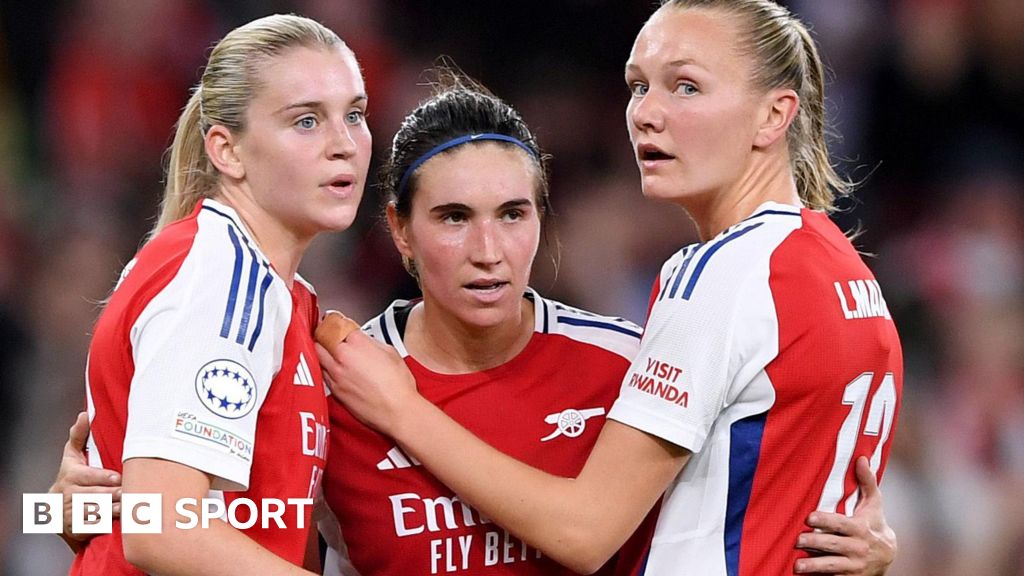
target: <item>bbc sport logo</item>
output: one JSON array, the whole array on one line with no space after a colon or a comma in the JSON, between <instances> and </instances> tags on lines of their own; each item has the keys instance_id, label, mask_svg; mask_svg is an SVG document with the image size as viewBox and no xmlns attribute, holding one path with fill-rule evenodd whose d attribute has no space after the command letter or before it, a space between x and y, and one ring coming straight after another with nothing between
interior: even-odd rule
<instances>
[{"instance_id":1,"label":"bbc sport logo","mask_svg":"<svg viewBox=\"0 0 1024 576\"><path fill-rule=\"evenodd\" d=\"M286 500L266 498L256 501L246 498L235 498L228 504L218 498L184 498L175 502L175 513L184 519L176 520L174 526L179 529L208 528L212 519L222 520L240 530L251 528L259 522L262 529L269 529L272 521L278 528L285 529L290 519L289 508L294 508L294 528L305 529L307 509L312 510L313 498L290 498ZM121 533L161 534L163 525L162 494L126 493L121 496ZM111 534L113 517L112 498L111 494L73 494L71 503L72 531L77 534ZM64 520L63 498L61 494L47 494L27 493L23 495L23 532L27 534L40 533L60 534L63 530Z\"/></svg>"}]
</instances>

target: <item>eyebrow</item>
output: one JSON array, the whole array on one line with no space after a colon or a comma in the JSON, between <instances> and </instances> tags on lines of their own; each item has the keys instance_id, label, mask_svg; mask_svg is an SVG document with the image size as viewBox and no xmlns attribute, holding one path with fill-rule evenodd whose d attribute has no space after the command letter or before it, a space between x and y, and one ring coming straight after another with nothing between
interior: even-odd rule
<instances>
[{"instance_id":1,"label":"eyebrow","mask_svg":"<svg viewBox=\"0 0 1024 576\"><path fill-rule=\"evenodd\" d=\"M666 64L665 67L669 67L673 68L680 67L691 64L696 64L695 60L691 58L684 58L682 59L675 60Z\"/></svg>"},{"instance_id":2,"label":"eyebrow","mask_svg":"<svg viewBox=\"0 0 1024 576\"><path fill-rule=\"evenodd\" d=\"M317 109L323 107L323 102L319 101L303 101L285 105L278 109L274 114L296 109L306 108ZM350 106L366 102L369 98L364 94L360 94L351 100Z\"/></svg>"},{"instance_id":3,"label":"eyebrow","mask_svg":"<svg viewBox=\"0 0 1024 576\"><path fill-rule=\"evenodd\" d=\"M455 210L468 211L472 211L470 207L464 204L460 203L447 203L445 204L437 205L430 209L431 213L445 212Z\"/></svg>"},{"instance_id":4,"label":"eyebrow","mask_svg":"<svg viewBox=\"0 0 1024 576\"><path fill-rule=\"evenodd\" d=\"M436 205L430 209L430 213L440 213L457 210L467 212L475 211L469 206L465 204L456 202ZM502 204L498 209L501 210L520 207L532 204L532 200L525 198L510 200Z\"/></svg>"},{"instance_id":5,"label":"eyebrow","mask_svg":"<svg viewBox=\"0 0 1024 576\"><path fill-rule=\"evenodd\" d=\"M504 209L520 207L532 204L532 200L524 198L507 201L500 206L500 209Z\"/></svg>"},{"instance_id":6,"label":"eyebrow","mask_svg":"<svg viewBox=\"0 0 1024 576\"><path fill-rule=\"evenodd\" d=\"M699 65L691 58L682 58L666 63L662 68L678 68L687 65ZM627 73L632 71L639 72L641 68L636 64L631 62L627 62L625 69Z\"/></svg>"}]
</instances>

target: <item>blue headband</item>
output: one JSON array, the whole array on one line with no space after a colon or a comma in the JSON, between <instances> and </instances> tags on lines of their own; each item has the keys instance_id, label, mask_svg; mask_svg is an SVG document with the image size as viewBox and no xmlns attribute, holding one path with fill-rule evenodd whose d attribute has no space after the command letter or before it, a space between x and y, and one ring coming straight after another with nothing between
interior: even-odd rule
<instances>
[{"instance_id":1,"label":"blue headband","mask_svg":"<svg viewBox=\"0 0 1024 576\"><path fill-rule=\"evenodd\" d=\"M434 156L449 149L471 141L478 141L485 140L509 142L523 149L532 157L536 159L537 157L536 153L522 141L514 137L502 134L492 133L481 133L458 137L436 146L421 156L410 165L403 175L399 183L396 193L400 198L404 193L407 183L411 175L424 163Z\"/></svg>"}]
</instances>

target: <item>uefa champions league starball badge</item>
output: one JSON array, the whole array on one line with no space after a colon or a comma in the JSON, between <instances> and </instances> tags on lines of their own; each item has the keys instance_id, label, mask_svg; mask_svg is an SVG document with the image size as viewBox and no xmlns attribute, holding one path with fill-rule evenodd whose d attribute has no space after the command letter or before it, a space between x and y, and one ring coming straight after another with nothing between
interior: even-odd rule
<instances>
[{"instance_id":1,"label":"uefa champions league starball badge","mask_svg":"<svg viewBox=\"0 0 1024 576\"><path fill-rule=\"evenodd\" d=\"M231 419L238 419L250 413L256 403L257 393L255 380L247 369L234 361L222 359L210 362L203 366L197 374L195 382L196 393L204 406L216 415Z\"/></svg>"}]
</instances>

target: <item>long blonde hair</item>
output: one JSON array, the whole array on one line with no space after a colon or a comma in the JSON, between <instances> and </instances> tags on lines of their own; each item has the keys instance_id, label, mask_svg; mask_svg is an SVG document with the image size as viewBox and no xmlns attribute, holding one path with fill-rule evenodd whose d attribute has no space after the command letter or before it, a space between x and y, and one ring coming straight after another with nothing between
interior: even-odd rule
<instances>
[{"instance_id":1,"label":"long blonde hair","mask_svg":"<svg viewBox=\"0 0 1024 576\"><path fill-rule=\"evenodd\" d=\"M785 8L770 0L664 0L661 6L683 9L693 8L715 10L738 17L742 27L742 49L755 59L752 81L759 89L790 88L796 91L800 102L797 116L789 128L787 136L791 164L800 198L809 208L830 212L835 210L835 200L851 193L854 184L840 176L830 162L827 143L828 128L825 116L824 87L824 68L815 43L804 24Z\"/></svg>"},{"instance_id":2,"label":"long blonde hair","mask_svg":"<svg viewBox=\"0 0 1024 576\"><path fill-rule=\"evenodd\" d=\"M211 196L216 189L218 174L205 152L204 135L212 125L221 125L239 133L245 130L245 112L259 87L261 66L269 59L289 48L301 46L331 48L345 45L335 33L317 22L301 16L277 14L257 19L233 30L215 45L199 82L193 89L190 97L179 118L167 165L164 195L158 220L150 236L155 235L168 224L188 215L201 199Z\"/></svg>"}]
</instances>

